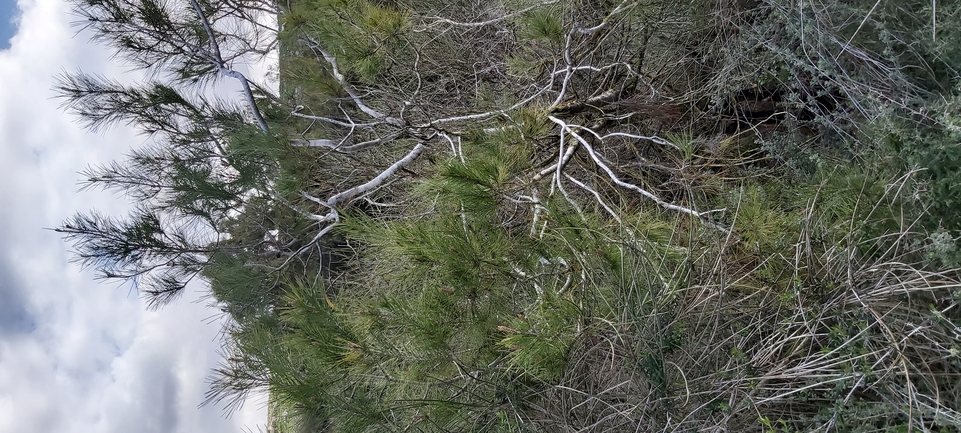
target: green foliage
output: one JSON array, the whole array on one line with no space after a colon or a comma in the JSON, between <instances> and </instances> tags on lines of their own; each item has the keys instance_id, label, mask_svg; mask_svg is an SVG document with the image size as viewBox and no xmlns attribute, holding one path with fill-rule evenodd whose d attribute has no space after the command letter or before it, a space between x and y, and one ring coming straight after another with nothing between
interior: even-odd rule
<instances>
[{"instance_id":1,"label":"green foliage","mask_svg":"<svg viewBox=\"0 0 961 433\"><path fill-rule=\"evenodd\" d=\"M273 290L273 278L263 270L244 265L252 261L250 257L236 256L221 251L211 256L209 265L204 269L203 275L212 283L210 289L213 296L222 306L223 310L235 321L239 323L245 323L261 315L269 314L274 302Z\"/></svg>"},{"instance_id":2,"label":"green foliage","mask_svg":"<svg viewBox=\"0 0 961 433\"><path fill-rule=\"evenodd\" d=\"M737 191L737 197L731 206L736 209L736 220L732 223L741 237L741 242L756 253L782 250L797 238L797 234L792 232L797 225L797 220L791 209L779 209L775 207L783 200L778 197L772 197L768 191L757 185L748 185ZM829 193L828 196L835 197Z\"/></svg>"},{"instance_id":3,"label":"green foliage","mask_svg":"<svg viewBox=\"0 0 961 433\"><path fill-rule=\"evenodd\" d=\"M382 38L386 38L395 37L408 26L408 18L404 12L371 4L368 4L360 18L361 22L361 26L364 31Z\"/></svg>"},{"instance_id":4,"label":"green foliage","mask_svg":"<svg viewBox=\"0 0 961 433\"><path fill-rule=\"evenodd\" d=\"M393 8L381 6L369 1L315 0L293 2L284 20L291 25L284 29L288 34L295 35L305 34L316 40L322 40L329 51L342 60L341 66L347 72L354 73L360 80L371 81L376 78L385 64L385 57L392 52L391 46L399 35L408 27L408 15L404 12Z\"/></svg>"},{"instance_id":5,"label":"green foliage","mask_svg":"<svg viewBox=\"0 0 961 433\"><path fill-rule=\"evenodd\" d=\"M555 44L563 44L565 33L561 19L556 12L547 8L536 9L523 17L522 21L524 28L524 35L529 38L534 39L545 39Z\"/></svg>"},{"instance_id":6,"label":"green foliage","mask_svg":"<svg viewBox=\"0 0 961 433\"><path fill-rule=\"evenodd\" d=\"M938 123L923 122L921 125L900 123L890 127L889 139L892 145L907 162L908 168L922 170L920 178L927 180L922 187L921 198L929 212L928 225L953 231L961 230L961 223L955 211L961 203L956 196L955 187L961 179L957 173L961 173L961 149L959 145L961 137L956 130L961 114L958 110L957 96L929 108L935 112L939 112Z\"/></svg>"},{"instance_id":7,"label":"green foliage","mask_svg":"<svg viewBox=\"0 0 961 433\"><path fill-rule=\"evenodd\" d=\"M569 295L557 292L560 288L541 289L544 293L538 293L538 298L523 312L509 321L509 326L501 325L498 329L506 335L498 342L498 346L509 351L509 365L523 375L529 375L536 379L549 383L557 380L563 373L567 363L567 354L577 334L577 327L581 313L575 304L569 299Z\"/></svg>"},{"instance_id":8,"label":"green foliage","mask_svg":"<svg viewBox=\"0 0 961 433\"><path fill-rule=\"evenodd\" d=\"M297 356L304 356L304 362L316 363L331 369L346 369L353 363L359 362L363 356L363 347L357 343L362 342L351 331L340 314L336 313L335 306L320 288L302 284L292 284L285 295L285 305L280 313L281 324L293 331L287 337L289 347L304 350Z\"/></svg>"}]
</instances>

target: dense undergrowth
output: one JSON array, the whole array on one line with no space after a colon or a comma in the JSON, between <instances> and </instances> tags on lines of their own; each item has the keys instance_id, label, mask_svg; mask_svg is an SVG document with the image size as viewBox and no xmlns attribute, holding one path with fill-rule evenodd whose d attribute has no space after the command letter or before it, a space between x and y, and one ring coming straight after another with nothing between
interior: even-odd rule
<instances>
[{"instance_id":1,"label":"dense undergrowth","mask_svg":"<svg viewBox=\"0 0 961 433\"><path fill-rule=\"evenodd\" d=\"M958 431L961 427L961 281L958 274L959 178L959 6L936 2L848 2L713 1L677 2L385 2L302 0L281 16L287 39L282 69L286 98L336 114L345 96L310 46L323 43L370 101L384 108L420 92L407 118L438 119L472 111L506 110L496 116L446 127L433 155L406 168L393 183L348 207L340 224L317 249L279 272L225 265L224 272L209 271L215 293L236 320L230 359L213 383L212 399L239 398L253 388L269 389L273 428L287 432L438 431ZM314 194L359 171L353 154L281 167L292 197L302 190ZM376 167L396 155L396 144L425 139L405 133L359 158ZM286 126L307 139L330 132L327 126L292 117ZM238 297L236 278L257 283L258 296ZM567 80L518 105L551 75ZM563 169L552 166L566 150L578 146ZM297 148L302 158L331 150ZM655 193L662 205L637 192L636 188ZM564 76L580 64L587 73ZM604 26L600 31L577 33L591 25Z\"/></svg>"},{"instance_id":2,"label":"dense undergrowth","mask_svg":"<svg viewBox=\"0 0 961 433\"><path fill-rule=\"evenodd\" d=\"M111 277L138 278L164 266L180 268L160 281L165 302L198 273L209 282L213 301L231 319L225 364L212 377L209 401L235 407L255 391L268 391L272 432L961 431L961 211L961 6L953 2L725 0L569 1L296 0L280 5L281 96L255 92L265 119L255 129L239 115L208 118L206 129L183 134L185 144L204 133L229 139L194 155L136 153L133 162L173 161L169 196L146 187L144 201L161 200L162 219L147 211L122 235L149 240L116 254L159 249L157 266L145 266L148 255L122 258L141 266L128 275L108 266L115 256L80 255ZM204 222L216 237L197 247L165 229L169 216ZM106 232L96 219L75 219L59 230L75 238ZM148 97L187 108L187 100L170 91ZM234 167L229 176L215 176L220 163Z\"/></svg>"}]
</instances>

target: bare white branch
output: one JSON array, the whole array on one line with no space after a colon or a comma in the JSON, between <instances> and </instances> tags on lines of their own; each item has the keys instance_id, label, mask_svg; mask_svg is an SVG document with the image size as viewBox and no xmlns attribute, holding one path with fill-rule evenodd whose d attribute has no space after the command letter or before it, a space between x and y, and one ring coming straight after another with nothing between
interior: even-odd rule
<instances>
[{"instance_id":1,"label":"bare white branch","mask_svg":"<svg viewBox=\"0 0 961 433\"><path fill-rule=\"evenodd\" d=\"M707 225L729 233L729 230L707 220L706 215L717 211L699 212L690 208L670 203L661 199L654 194L636 185L622 181L595 151L591 145L570 126L565 122L553 116L549 116L548 119L557 124L561 127L561 133L567 132L577 140L587 151L589 155L596 165L604 171L611 180L617 185L623 188L635 191L653 201L658 205L666 209L690 215L697 218Z\"/></svg>"},{"instance_id":2,"label":"bare white branch","mask_svg":"<svg viewBox=\"0 0 961 433\"><path fill-rule=\"evenodd\" d=\"M221 75L235 79L240 82L251 113L257 121L258 125L263 132L268 132L269 128L256 103L249 81L245 75L228 67L224 61L215 32L212 28L207 17L203 12L197 0L189 0L202 23L208 37L214 59L214 63Z\"/></svg>"},{"instance_id":3,"label":"bare white branch","mask_svg":"<svg viewBox=\"0 0 961 433\"><path fill-rule=\"evenodd\" d=\"M320 53L323 58L331 66L331 73L354 103L362 112L375 119L382 120L391 125L398 126L405 126L406 123L401 119L392 117L370 107L364 102L339 70L336 57L325 50L319 42L308 36L308 40L311 42L310 48Z\"/></svg>"},{"instance_id":4,"label":"bare white branch","mask_svg":"<svg viewBox=\"0 0 961 433\"><path fill-rule=\"evenodd\" d=\"M427 17L434 20L423 29L419 31L423 31L440 24L447 24L459 27L473 28L486 26L502 22L522 15L533 10L558 3L561 0L552 0L533 5L508 14L501 14L496 18L483 21L469 22L460 22L441 17Z\"/></svg>"},{"instance_id":5,"label":"bare white branch","mask_svg":"<svg viewBox=\"0 0 961 433\"><path fill-rule=\"evenodd\" d=\"M366 193L380 186L389 178L394 175L397 171L413 162L427 147L424 143L419 143L405 156L390 166L373 179L361 185L356 186L334 195L327 200L328 206L334 207L355 197Z\"/></svg>"}]
</instances>

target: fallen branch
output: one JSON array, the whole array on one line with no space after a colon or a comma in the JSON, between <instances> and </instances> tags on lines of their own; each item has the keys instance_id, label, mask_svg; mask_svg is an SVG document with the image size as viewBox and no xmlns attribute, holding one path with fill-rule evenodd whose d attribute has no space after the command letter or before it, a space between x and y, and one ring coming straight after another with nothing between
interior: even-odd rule
<instances>
[{"instance_id":1,"label":"fallen branch","mask_svg":"<svg viewBox=\"0 0 961 433\"><path fill-rule=\"evenodd\" d=\"M696 217L704 224L708 226L730 234L730 230L711 221L706 218L707 214L719 211L715 210L704 212L700 212L690 208L664 201L651 192L644 189L636 185L621 180L608 165L604 163L602 158L597 154L591 145L570 126L565 122L553 116L548 116L548 119L560 126L563 134L565 131L575 138L585 149L591 158L598 167L602 169L615 184L623 188L635 191L653 201L658 205L666 209L690 215ZM583 129L588 129L581 127L577 127Z\"/></svg>"}]
</instances>

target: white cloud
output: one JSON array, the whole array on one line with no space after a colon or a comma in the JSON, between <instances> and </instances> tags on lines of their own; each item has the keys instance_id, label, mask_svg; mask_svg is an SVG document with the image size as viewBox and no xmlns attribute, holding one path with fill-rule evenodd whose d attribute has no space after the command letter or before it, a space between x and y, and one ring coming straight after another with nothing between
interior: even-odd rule
<instances>
[{"instance_id":1,"label":"white cloud","mask_svg":"<svg viewBox=\"0 0 961 433\"><path fill-rule=\"evenodd\" d=\"M244 425L255 430L264 423L264 410L254 403L227 421L218 407L197 408L205 389L204 379L217 360L219 323L207 323L212 311L195 302L198 288L176 303L157 312L146 311L141 301L122 287L94 283L91 275L68 263L67 245L45 227L54 227L74 211L95 208L117 215L128 205L110 194L77 191L78 172L89 164L105 163L145 140L126 129L89 135L59 109L50 89L55 74L76 69L113 76L130 75L124 66L108 62L109 52L87 44L85 35L74 36L68 6L60 0L21 1L20 33L13 38L11 50L0 51L0 298L0 424L0 431L13 433L46 431L110 433L135 431L180 432L239 432Z\"/></svg>"}]
</instances>

